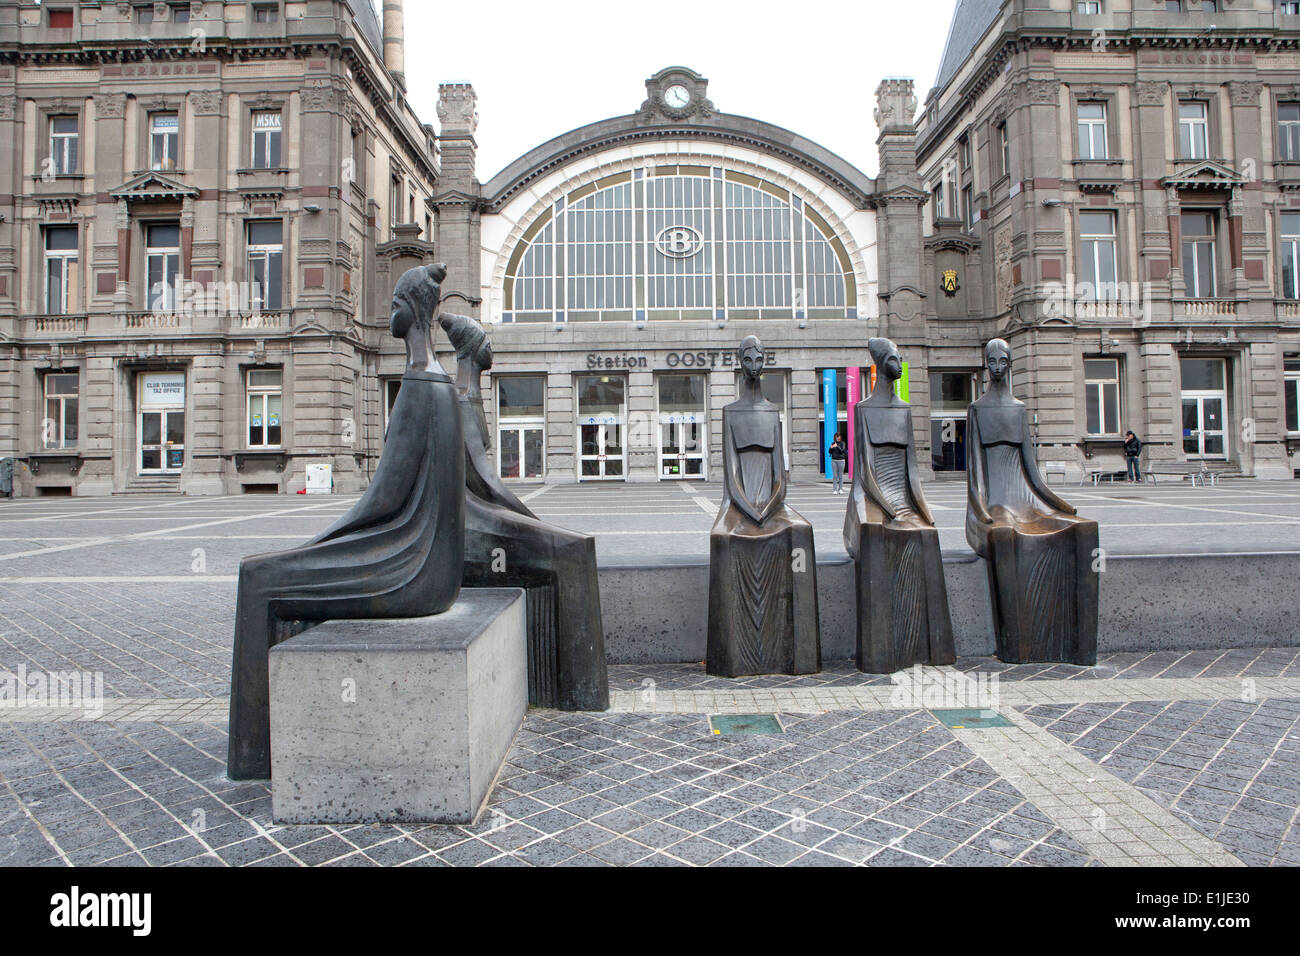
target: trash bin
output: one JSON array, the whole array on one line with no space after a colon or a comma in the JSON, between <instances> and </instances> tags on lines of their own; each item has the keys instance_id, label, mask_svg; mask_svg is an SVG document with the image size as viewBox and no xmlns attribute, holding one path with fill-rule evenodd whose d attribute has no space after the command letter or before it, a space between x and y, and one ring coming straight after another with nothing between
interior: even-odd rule
<instances>
[{"instance_id":1,"label":"trash bin","mask_svg":"<svg viewBox=\"0 0 1300 956\"><path fill-rule=\"evenodd\" d=\"M7 497L12 497L13 491L13 482L14 458L5 457L0 459L0 495Z\"/></svg>"}]
</instances>

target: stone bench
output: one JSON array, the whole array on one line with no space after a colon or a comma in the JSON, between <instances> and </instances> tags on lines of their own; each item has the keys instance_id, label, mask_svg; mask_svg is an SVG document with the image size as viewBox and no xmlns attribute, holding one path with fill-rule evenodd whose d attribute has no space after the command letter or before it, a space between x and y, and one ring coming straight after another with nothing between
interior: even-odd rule
<instances>
[{"instance_id":1,"label":"stone bench","mask_svg":"<svg viewBox=\"0 0 1300 956\"><path fill-rule=\"evenodd\" d=\"M526 711L528 699L525 601L522 589L463 589L458 602L444 614L424 618L328 621L278 645L270 652L270 688L273 819L281 823L314 824L385 823L472 823L482 809Z\"/></svg>"}]
</instances>

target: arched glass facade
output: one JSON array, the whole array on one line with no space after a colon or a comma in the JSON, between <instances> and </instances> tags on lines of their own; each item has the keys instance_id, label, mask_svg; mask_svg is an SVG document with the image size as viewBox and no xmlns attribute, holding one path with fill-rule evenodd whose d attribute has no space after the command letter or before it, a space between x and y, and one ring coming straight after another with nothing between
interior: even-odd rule
<instances>
[{"instance_id":1,"label":"arched glass facade","mask_svg":"<svg viewBox=\"0 0 1300 956\"><path fill-rule=\"evenodd\" d=\"M631 170L579 187L558 200L531 223L509 260L505 276L503 322L844 318L857 318L856 286L845 245L823 218L784 188L741 172L714 167L680 165Z\"/></svg>"}]
</instances>

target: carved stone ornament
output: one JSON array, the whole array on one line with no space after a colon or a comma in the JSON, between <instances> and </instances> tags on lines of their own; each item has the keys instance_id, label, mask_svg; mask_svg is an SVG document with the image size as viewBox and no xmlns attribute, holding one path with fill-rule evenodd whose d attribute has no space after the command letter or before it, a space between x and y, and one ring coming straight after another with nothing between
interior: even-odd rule
<instances>
[{"instance_id":1,"label":"carved stone ornament","mask_svg":"<svg viewBox=\"0 0 1300 956\"><path fill-rule=\"evenodd\" d=\"M1163 106L1167 89L1167 83L1152 81L1139 81L1136 85L1137 102L1141 106Z\"/></svg>"},{"instance_id":2,"label":"carved stone ornament","mask_svg":"<svg viewBox=\"0 0 1300 956\"><path fill-rule=\"evenodd\" d=\"M1231 82L1229 88L1232 105L1238 107L1258 107L1262 83L1253 81Z\"/></svg>"},{"instance_id":3,"label":"carved stone ornament","mask_svg":"<svg viewBox=\"0 0 1300 956\"><path fill-rule=\"evenodd\" d=\"M917 99L914 94L912 81L905 79L882 80L876 91L877 106L874 111L874 117L878 130L894 126L911 126L917 106Z\"/></svg>"},{"instance_id":4,"label":"carved stone ornament","mask_svg":"<svg viewBox=\"0 0 1300 956\"><path fill-rule=\"evenodd\" d=\"M1055 103L1057 99L1057 92L1060 85L1058 81L1053 79L1031 79L1024 86L1026 101L1029 105L1050 105Z\"/></svg>"},{"instance_id":5,"label":"carved stone ornament","mask_svg":"<svg viewBox=\"0 0 1300 956\"><path fill-rule=\"evenodd\" d=\"M95 111L98 118L112 119L123 118L125 111L126 99L125 95L108 94L96 97L95 102Z\"/></svg>"},{"instance_id":6,"label":"carved stone ornament","mask_svg":"<svg viewBox=\"0 0 1300 956\"><path fill-rule=\"evenodd\" d=\"M13 119L16 113L17 101L17 97L12 95L4 95L0 97L0 119Z\"/></svg>"},{"instance_id":7,"label":"carved stone ornament","mask_svg":"<svg viewBox=\"0 0 1300 956\"><path fill-rule=\"evenodd\" d=\"M191 101L196 115L219 115L221 108L221 93L217 90L200 90L191 92Z\"/></svg>"},{"instance_id":8,"label":"carved stone ornament","mask_svg":"<svg viewBox=\"0 0 1300 956\"><path fill-rule=\"evenodd\" d=\"M473 134L477 130L478 116L476 110L477 96L471 84L440 84L439 89L439 100L437 106L438 117L443 133L456 132Z\"/></svg>"}]
</instances>

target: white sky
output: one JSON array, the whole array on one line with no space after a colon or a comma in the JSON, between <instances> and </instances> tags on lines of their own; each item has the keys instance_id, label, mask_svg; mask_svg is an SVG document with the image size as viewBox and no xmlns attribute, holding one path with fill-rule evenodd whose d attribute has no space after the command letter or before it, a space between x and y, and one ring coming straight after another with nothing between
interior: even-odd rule
<instances>
[{"instance_id":1,"label":"white sky","mask_svg":"<svg viewBox=\"0 0 1300 956\"><path fill-rule=\"evenodd\" d=\"M876 171L875 88L886 77L912 77L921 104L935 79L955 0L807 0L803 2L670 0L636 5L615 0L406 0L406 78L410 101L423 121L437 125L437 85L446 82L472 82L478 97L478 178L484 182L523 153L553 137L585 124L635 111L645 98L644 80L667 65L685 65L709 79L708 95L719 111L760 119L789 129L828 148L872 176Z\"/></svg>"}]
</instances>

